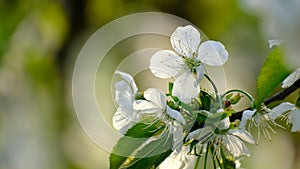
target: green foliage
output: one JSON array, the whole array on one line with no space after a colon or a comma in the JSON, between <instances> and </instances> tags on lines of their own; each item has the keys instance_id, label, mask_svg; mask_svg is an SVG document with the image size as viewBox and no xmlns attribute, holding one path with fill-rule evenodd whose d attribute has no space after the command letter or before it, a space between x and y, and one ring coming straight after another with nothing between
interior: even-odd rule
<instances>
[{"instance_id":1,"label":"green foliage","mask_svg":"<svg viewBox=\"0 0 300 169\"><path fill-rule=\"evenodd\" d=\"M200 109L206 110L209 111L211 107L212 96L207 92L202 90L201 90L199 94Z\"/></svg>"},{"instance_id":2,"label":"green foliage","mask_svg":"<svg viewBox=\"0 0 300 169\"><path fill-rule=\"evenodd\" d=\"M264 100L265 99L269 96L280 83L289 75L290 71L291 70L288 70L284 64L283 59L283 53L281 47L275 47L270 53L267 58L262 68L261 69L257 79L257 98L256 102L259 110Z\"/></svg>"},{"instance_id":3,"label":"green foliage","mask_svg":"<svg viewBox=\"0 0 300 169\"><path fill-rule=\"evenodd\" d=\"M187 111L192 114L193 114L193 110L191 106L190 105L183 102L181 102L180 106Z\"/></svg>"},{"instance_id":4,"label":"green foliage","mask_svg":"<svg viewBox=\"0 0 300 169\"><path fill-rule=\"evenodd\" d=\"M128 168L129 169L139 168L148 169L157 167L161 162L171 154L172 139L168 138L169 134L165 134L159 135L164 128L159 121L156 123L151 125L144 123L138 123L131 128L127 132L118 142L113 149L110 158L110 169Z\"/></svg>"},{"instance_id":5,"label":"green foliage","mask_svg":"<svg viewBox=\"0 0 300 169\"><path fill-rule=\"evenodd\" d=\"M137 158L132 159L132 160L129 164L124 166L124 168L128 168L132 169L134 168L138 169L142 168L145 169L149 169L153 167L157 167L161 162L171 154L172 150L171 151L172 145L172 140L170 136L168 139L168 135L164 135L164 137L158 138L156 138L146 145L140 150L137 152L136 156Z\"/></svg>"}]
</instances>

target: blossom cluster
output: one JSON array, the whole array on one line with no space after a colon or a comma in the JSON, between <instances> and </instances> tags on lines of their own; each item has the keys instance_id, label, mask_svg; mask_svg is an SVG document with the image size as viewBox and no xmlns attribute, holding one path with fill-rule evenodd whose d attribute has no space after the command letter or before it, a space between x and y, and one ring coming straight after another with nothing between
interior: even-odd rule
<instances>
[{"instance_id":1,"label":"blossom cluster","mask_svg":"<svg viewBox=\"0 0 300 169\"><path fill-rule=\"evenodd\" d=\"M250 156L250 152L245 143L254 144L255 140L249 132L254 125L258 130L259 135L257 139L258 141L261 131L266 139L271 139L270 135L270 131L275 133L274 127L283 127L276 122L277 118L285 120L287 125L292 125L291 131L294 132L300 131L300 109L294 104L288 102L284 102L271 109L263 104L260 109L256 109L253 97L249 94L241 90L230 90L222 95L218 92L216 86L214 92L208 92L200 88L200 82L205 77L214 87L215 84L208 75L205 65L214 66L221 66L225 64L228 59L228 53L224 45L220 42L209 40L202 42L202 38L200 32L191 25L182 27L178 27L171 36L170 40L173 50L162 50L154 53L150 61L149 68L153 75L159 78L173 80L169 84L169 93L165 93L159 89L150 88L140 92L132 76L124 72L116 71L116 74L120 75L123 80L119 81L115 84L115 98L118 108L113 117L113 126L122 134L126 134L126 132L136 124L142 121L150 125L156 123L160 123L163 130L155 137L164 137L171 138L172 142L172 153L157 167L161 169L167 168L171 169L188 168L193 168L199 165L200 158L202 158L204 168L206 168L209 155L212 159L214 168L227 168L232 165L235 168L239 168L241 159L246 156ZM237 104L241 98L241 94L246 95L250 100L250 109L242 112L242 118L234 120L233 115L239 113L233 109L232 105ZM282 82L282 88L287 88L294 84L300 77L300 69L298 69Z\"/></svg>"}]
</instances>

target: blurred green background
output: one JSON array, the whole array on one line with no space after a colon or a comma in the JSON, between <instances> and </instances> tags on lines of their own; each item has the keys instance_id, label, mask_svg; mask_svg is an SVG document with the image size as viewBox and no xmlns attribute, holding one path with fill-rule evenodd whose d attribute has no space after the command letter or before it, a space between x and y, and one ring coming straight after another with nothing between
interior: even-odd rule
<instances>
[{"instance_id":1,"label":"blurred green background","mask_svg":"<svg viewBox=\"0 0 300 169\"><path fill-rule=\"evenodd\" d=\"M221 41L226 47L230 54L230 58L224 67L227 77L227 89L238 88L246 90L255 96L255 83L257 75L269 50L267 40L275 38L284 39L287 43L287 64L293 69L300 65L299 53L300 19L300 2L296 0L283 1L279 0L171 0L13 0L0 0L0 169L103 169L108 168L108 154L90 140L80 126L73 108L71 92L71 81L73 68L77 57L86 40L100 27L119 17L138 12L154 11L173 14L183 18L194 24L211 39ZM262 140L260 145L249 145L252 153L251 157L244 160L243 167L253 169L300 169L300 151L299 136L278 130L271 143Z\"/></svg>"}]
</instances>

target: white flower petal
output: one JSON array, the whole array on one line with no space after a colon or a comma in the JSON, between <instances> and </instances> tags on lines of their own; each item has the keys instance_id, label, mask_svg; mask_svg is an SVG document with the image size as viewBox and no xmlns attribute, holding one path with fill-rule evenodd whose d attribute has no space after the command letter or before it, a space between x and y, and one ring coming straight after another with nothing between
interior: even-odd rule
<instances>
[{"instance_id":1,"label":"white flower petal","mask_svg":"<svg viewBox=\"0 0 300 169\"><path fill-rule=\"evenodd\" d=\"M172 133L173 139L173 146L172 150L173 150L177 153L179 153L182 147L183 143L183 130L182 126L179 122L175 121L174 120L172 124L170 124L169 129L171 135Z\"/></svg>"},{"instance_id":2,"label":"white flower petal","mask_svg":"<svg viewBox=\"0 0 300 169\"><path fill-rule=\"evenodd\" d=\"M269 48L272 48L273 46L277 46L284 42L283 40L277 39L272 39L268 41L269 45Z\"/></svg>"},{"instance_id":3,"label":"white flower petal","mask_svg":"<svg viewBox=\"0 0 300 169\"><path fill-rule=\"evenodd\" d=\"M204 143L206 143L211 137L214 133L212 129L210 128L212 127L203 127L205 128L201 128L189 133L186 139L186 141L194 140L198 140L201 144Z\"/></svg>"},{"instance_id":4,"label":"white flower petal","mask_svg":"<svg viewBox=\"0 0 300 169\"><path fill-rule=\"evenodd\" d=\"M198 51L198 56L201 61L206 64L212 66L220 66L224 64L227 61L228 57L228 53L224 46L224 45L219 42L213 41L206 41L201 44Z\"/></svg>"},{"instance_id":5,"label":"white flower petal","mask_svg":"<svg viewBox=\"0 0 300 169\"><path fill-rule=\"evenodd\" d=\"M235 157L236 157L236 154L240 152L237 152L238 148L236 147L239 146L235 143L235 139L238 139L230 135L225 134L225 135L222 136L222 143L226 149L227 149L229 153Z\"/></svg>"},{"instance_id":6,"label":"white flower petal","mask_svg":"<svg viewBox=\"0 0 300 169\"><path fill-rule=\"evenodd\" d=\"M113 124L114 128L118 130L121 134L125 134L129 128L130 128L139 120L139 116L131 109L127 109L125 108L119 107L113 117Z\"/></svg>"},{"instance_id":7,"label":"white flower petal","mask_svg":"<svg viewBox=\"0 0 300 169\"><path fill-rule=\"evenodd\" d=\"M186 141L195 140L197 140L199 137L201 132L201 128L196 130L195 130L189 133L187 137L186 136Z\"/></svg>"},{"instance_id":8,"label":"white flower petal","mask_svg":"<svg viewBox=\"0 0 300 169\"><path fill-rule=\"evenodd\" d=\"M289 75L282 83L282 87L281 85L282 88L287 88L293 85L296 81L300 79L300 68L297 68L294 72Z\"/></svg>"},{"instance_id":9,"label":"white flower petal","mask_svg":"<svg viewBox=\"0 0 300 169\"><path fill-rule=\"evenodd\" d=\"M133 106L134 110L138 112L138 113L142 115L142 114L146 114L150 115L153 114L157 114L162 113L163 110L159 107L157 107L157 105L152 102L150 102L146 100L136 100L138 101L134 101Z\"/></svg>"},{"instance_id":10,"label":"white flower petal","mask_svg":"<svg viewBox=\"0 0 300 169\"><path fill-rule=\"evenodd\" d=\"M176 76L178 72L180 72L183 68L184 63L183 59L174 52L169 50L163 50L155 53L151 58L149 67L152 73L157 77L165 79L166 78L172 78Z\"/></svg>"},{"instance_id":11,"label":"white flower petal","mask_svg":"<svg viewBox=\"0 0 300 169\"><path fill-rule=\"evenodd\" d=\"M241 141L242 146L242 150L243 154L241 155L246 155L244 156L250 157L250 153L251 154L249 150L245 144L243 144L245 143ZM238 155L238 157L239 157L239 156Z\"/></svg>"},{"instance_id":12,"label":"white flower petal","mask_svg":"<svg viewBox=\"0 0 300 169\"><path fill-rule=\"evenodd\" d=\"M172 93L173 96L177 96L180 100L186 103L192 102L191 101L191 99L196 97L199 93L200 92L200 88L199 85L195 86L196 80L191 73L187 72L186 72L180 76L175 80Z\"/></svg>"},{"instance_id":13,"label":"white flower petal","mask_svg":"<svg viewBox=\"0 0 300 169\"><path fill-rule=\"evenodd\" d=\"M228 132L233 135L236 136L241 139L251 144L254 144L255 142L254 138L253 137L250 133L245 130L229 130Z\"/></svg>"},{"instance_id":14,"label":"white flower petal","mask_svg":"<svg viewBox=\"0 0 300 169\"><path fill-rule=\"evenodd\" d=\"M245 129L245 128L247 121L251 119L253 114L257 111L255 110L245 110L243 113L242 118L240 122L239 127L241 129Z\"/></svg>"},{"instance_id":15,"label":"white flower petal","mask_svg":"<svg viewBox=\"0 0 300 169\"><path fill-rule=\"evenodd\" d=\"M269 112L269 117L273 120L274 120L281 115L286 112L291 110L295 108L295 105L288 102L284 102L274 108Z\"/></svg>"},{"instance_id":16,"label":"white flower petal","mask_svg":"<svg viewBox=\"0 0 300 169\"><path fill-rule=\"evenodd\" d=\"M230 124L229 116L228 118L227 116L226 118L222 120L217 123L217 128L221 130L224 130L229 128Z\"/></svg>"},{"instance_id":17,"label":"white flower petal","mask_svg":"<svg viewBox=\"0 0 300 169\"><path fill-rule=\"evenodd\" d=\"M136 93L138 90L137 86L132 76L131 75L124 72L118 71L119 70L115 71L115 74L119 74L128 84L132 89L133 93Z\"/></svg>"},{"instance_id":18,"label":"white flower petal","mask_svg":"<svg viewBox=\"0 0 300 169\"><path fill-rule=\"evenodd\" d=\"M168 106L167 105L166 112L167 114L174 119L180 122L181 122L181 124L185 125L186 123L183 117L180 113L180 112L177 111L172 109Z\"/></svg>"},{"instance_id":19,"label":"white flower petal","mask_svg":"<svg viewBox=\"0 0 300 169\"><path fill-rule=\"evenodd\" d=\"M290 112L289 120L292 124L291 132L300 132L300 109L297 109Z\"/></svg>"},{"instance_id":20,"label":"white flower petal","mask_svg":"<svg viewBox=\"0 0 300 169\"><path fill-rule=\"evenodd\" d=\"M121 107L131 108L132 106L132 104L135 98L135 94L131 87L123 80L118 82L115 85L116 90L115 93L115 97L117 104Z\"/></svg>"},{"instance_id":21,"label":"white flower petal","mask_svg":"<svg viewBox=\"0 0 300 169\"><path fill-rule=\"evenodd\" d=\"M158 169L192 169L194 168L194 164L197 157L193 155L188 155L188 153L190 150L190 148L186 146L183 146L181 151L179 152L181 153L172 152L170 156L163 161L159 166Z\"/></svg>"},{"instance_id":22,"label":"white flower petal","mask_svg":"<svg viewBox=\"0 0 300 169\"><path fill-rule=\"evenodd\" d=\"M181 166L183 162L180 160L176 159L176 155L172 155L175 154L174 152L159 165L158 169L167 169L165 168L172 169L179 169Z\"/></svg>"},{"instance_id":23,"label":"white flower petal","mask_svg":"<svg viewBox=\"0 0 300 169\"><path fill-rule=\"evenodd\" d=\"M241 164L240 160L235 160L235 164L237 169L240 169L241 168Z\"/></svg>"},{"instance_id":24,"label":"white flower petal","mask_svg":"<svg viewBox=\"0 0 300 169\"><path fill-rule=\"evenodd\" d=\"M138 114L136 114L136 112L133 108L133 101L134 103L136 93L138 90L134 80L132 76L126 73L120 71L116 71L115 73L120 75L124 80L120 81L115 84L116 89L115 93L115 97L116 101L119 106L116 112L113 117L113 126L122 134L124 134L128 129L134 125L139 118Z\"/></svg>"},{"instance_id":25,"label":"white flower petal","mask_svg":"<svg viewBox=\"0 0 300 169\"><path fill-rule=\"evenodd\" d=\"M171 36L171 39L170 39L172 46L176 52L184 56L185 57L192 57L192 55L196 52L198 47L200 43L200 34L198 30L192 26L190 25L183 27L178 27Z\"/></svg>"},{"instance_id":26,"label":"white flower petal","mask_svg":"<svg viewBox=\"0 0 300 169\"><path fill-rule=\"evenodd\" d=\"M243 141L242 141L238 138L234 136L229 135L225 135L228 137L223 137L223 141L226 148L233 156L233 157L237 158L244 155L249 156L250 156L250 152L246 146Z\"/></svg>"},{"instance_id":27,"label":"white flower petal","mask_svg":"<svg viewBox=\"0 0 300 169\"><path fill-rule=\"evenodd\" d=\"M161 109L161 110L165 110L166 106L166 96L161 90L153 88L151 88L147 89L144 93L144 98L149 101L155 104L155 107L157 107Z\"/></svg>"},{"instance_id":28,"label":"white flower petal","mask_svg":"<svg viewBox=\"0 0 300 169\"><path fill-rule=\"evenodd\" d=\"M196 76L197 74L196 79L195 85L199 85L201 80L203 79L205 72L205 68L203 64L199 65L201 66L196 67Z\"/></svg>"}]
</instances>

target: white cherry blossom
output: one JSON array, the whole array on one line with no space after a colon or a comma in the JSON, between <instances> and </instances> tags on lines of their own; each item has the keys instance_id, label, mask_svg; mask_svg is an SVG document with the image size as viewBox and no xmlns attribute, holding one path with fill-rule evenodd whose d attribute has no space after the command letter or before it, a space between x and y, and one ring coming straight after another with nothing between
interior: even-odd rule
<instances>
[{"instance_id":1,"label":"white cherry blossom","mask_svg":"<svg viewBox=\"0 0 300 169\"><path fill-rule=\"evenodd\" d=\"M159 165L158 169L192 169L194 168L194 164L196 160L197 157L193 155L189 155L188 153L190 152L190 147L188 146L183 146L181 151L178 153L173 152L169 157L168 157Z\"/></svg>"},{"instance_id":2,"label":"white cherry blossom","mask_svg":"<svg viewBox=\"0 0 300 169\"><path fill-rule=\"evenodd\" d=\"M261 111L257 112L256 110L244 110L243 115L240 123L239 128L244 129L246 129L247 123L249 123L247 129L249 130L251 129L253 125L257 127L258 133L258 137L257 142L259 141L260 137L260 132L262 132L264 136L267 140L271 141L271 138L270 131L276 134L275 129L274 131L273 127L279 127L283 128L283 127L275 122L276 119L281 117L285 117L285 112L288 117L288 119L294 119L290 121L289 122L294 124L293 122L295 121L294 118L298 118L298 120L300 120L300 116L293 116L293 118L291 118L293 114L294 113L289 112L296 109L295 105L292 104L287 102L283 102L277 106L272 109L270 109L264 106L262 107ZM300 124L298 123L294 125L296 129L297 128L297 124Z\"/></svg>"},{"instance_id":3,"label":"white cherry blossom","mask_svg":"<svg viewBox=\"0 0 300 169\"><path fill-rule=\"evenodd\" d=\"M284 102L282 103L273 109L276 109L279 113L277 117L279 116L285 118L283 119L287 119L287 124L291 124L292 125L291 130L291 132L300 132L300 109L296 106L295 105L288 102Z\"/></svg>"},{"instance_id":4,"label":"white cherry blossom","mask_svg":"<svg viewBox=\"0 0 300 169\"><path fill-rule=\"evenodd\" d=\"M294 72L289 75L282 83L282 87L281 85L282 88L287 88L293 85L296 81L300 79L300 68L297 68Z\"/></svg>"},{"instance_id":5,"label":"white cherry blossom","mask_svg":"<svg viewBox=\"0 0 300 169\"><path fill-rule=\"evenodd\" d=\"M212 66L221 66L227 61L228 57L228 53L225 48L220 42L208 40L200 44L201 40L201 36L198 30L189 24L188 26L178 27L175 31L171 36L170 40L174 51L170 50L162 50L155 53L152 57L150 63L150 69L153 74L157 77L165 79L166 78L175 78L172 94L173 96L177 96L180 100L187 103L191 101L191 99L197 96L200 91L199 84L205 73L205 69L204 64Z\"/></svg>"},{"instance_id":6,"label":"white cherry blossom","mask_svg":"<svg viewBox=\"0 0 300 169\"><path fill-rule=\"evenodd\" d=\"M226 131L229 127L230 123L229 118L225 118L217 124L216 125L217 128L221 130L226 130L224 131L226 132L216 133L213 127L211 126L207 126L203 128L198 129L192 132L187 136L187 140L189 140L194 139L199 141L199 144L204 144L211 143L214 147L215 152L213 153L218 157L220 157L221 149L221 148L225 148L226 151L228 156L230 156L234 158L238 158L242 156L250 156L250 152L246 146L244 142L244 141L250 143L250 144L254 144L254 140L251 134L246 131L247 130L239 129L230 129Z\"/></svg>"},{"instance_id":7,"label":"white cherry blossom","mask_svg":"<svg viewBox=\"0 0 300 169\"><path fill-rule=\"evenodd\" d=\"M126 73L119 71L114 72L119 75L123 78L123 80L116 83L115 86L116 89L115 94L115 100L119 107L118 107L116 112L113 117L113 125L121 134L125 134L127 130L133 126L139 119L139 115L135 109L134 111L133 105L135 98L138 89L132 76Z\"/></svg>"},{"instance_id":8,"label":"white cherry blossom","mask_svg":"<svg viewBox=\"0 0 300 169\"><path fill-rule=\"evenodd\" d=\"M296 106L295 105L288 102L284 102L277 106L277 108L282 112L287 112L284 114L280 116L283 116L285 120L286 118L287 120L287 124L291 124L292 125L291 130L291 132L300 132L300 109Z\"/></svg>"},{"instance_id":9,"label":"white cherry blossom","mask_svg":"<svg viewBox=\"0 0 300 169\"><path fill-rule=\"evenodd\" d=\"M181 126L187 124L186 123L182 115L176 110L171 109L166 103L166 95L161 91L157 89L152 88L148 88L144 93L144 98L147 100L141 100L137 101L134 103L134 107L138 112L140 114L151 116L155 117L157 120L161 120L166 124L166 128L162 134L166 133L166 132L173 137L173 146L172 150L173 150L177 153L179 153L182 147L183 141L183 126Z\"/></svg>"}]
</instances>

